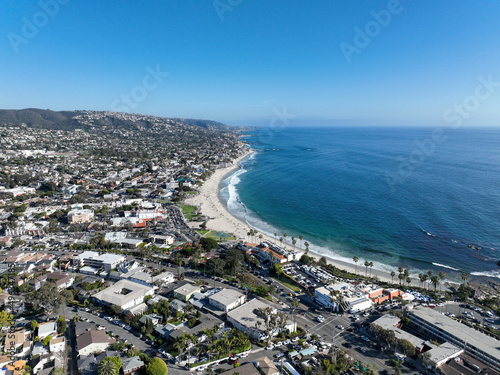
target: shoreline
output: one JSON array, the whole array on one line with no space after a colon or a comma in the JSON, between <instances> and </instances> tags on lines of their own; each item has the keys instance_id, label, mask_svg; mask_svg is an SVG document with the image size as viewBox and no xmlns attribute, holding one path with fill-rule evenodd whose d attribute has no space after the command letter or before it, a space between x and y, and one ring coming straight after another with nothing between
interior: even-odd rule
<instances>
[{"instance_id":1,"label":"shoreline","mask_svg":"<svg viewBox=\"0 0 500 375\"><path fill-rule=\"evenodd\" d=\"M217 170L205 182L201 187L197 196L186 199L184 203L197 207L201 213L210 218L206 223L207 229L229 233L234 235L238 241L238 239L248 242L252 242L247 235L250 229L256 229L240 219L232 215L228 210L226 205L221 200L219 195L221 182L229 175L239 168L239 163L244 159L251 155L256 151L249 149L249 151L234 160L231 166ZM338 268L353 273L363 274L364 263L356 265L329 257L325 254L319 254L310 250L308 256L312 257L318 260L324 255L328 263L333 265ZM370 271L372 276L376 276L381 281L392 283L392 278L389 272L373 268ZM259 231L262 235L264 240L278 244L276 239ZM299 246L286 242L286 248L291 248L303 252L305 251ZM411 285L418 285L419 280L413 277ZM397 277L393 280L397 283Z\"/></svg>"}]
</instances>

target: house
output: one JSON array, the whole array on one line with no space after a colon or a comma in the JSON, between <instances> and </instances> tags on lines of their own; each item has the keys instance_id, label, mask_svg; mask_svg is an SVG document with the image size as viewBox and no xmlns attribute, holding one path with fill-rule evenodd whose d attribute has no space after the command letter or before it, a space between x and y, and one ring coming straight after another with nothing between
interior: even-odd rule
<instances>
[{"instance_id":1,"label":"house","mask_svg":"<svg viewBox=\"0 0 500 375\"><path fill-rule=\"evenodd\" d=\"M256 367L251 363L247 363L236 368L228 370L229 371L224 372L225 375L237 375L235 374L244 375L262 375Z\"/></svg>"},{"instance_id":2,"label":"house","mask_svg":"<svg viewBox=\"0 0 500 375\"><path fill-rule=\"evenodd\" d=\"M44 374L49 374L55 368L64 368L64 361L61 353L49 353L47 354L43 354L33 360L32 373L36 375L37 374Z\"/></svg>"},{"instance_id":3,"label":"house","mask_svg":"<svg viewBox=\"0 0 500 375\"><path fill-rule=\"evenodd\" d=\"M57 335L57 323L54 321L51 322L41 323L38 326L38 336L41 340L48 336L53 336L53 337Z\"/></svg>"},{"instance_id":4,"label":"house","mask_svg":"<svg viewBox=\"0 0 500 375\"><path fill-rule=\"evenodd\" d=\"M245 302L245 295L239 291L232 289L223 289L223 290L208 297L209 303L219 309L227 312L241 305Z\"/></svg>"},{"instance_id":5,"label":"house","mask_svg":"<svg viewBox=\"0 0 500 375\"><path fill-rule=\"evenodd\" d=\"M161 320L162 320L162 316L161 316L157 314L145 314L147 315L143 315L139 320L140 323L144 325L146 324L148 319L152 322L154 326L158 325Z\"/></svg>"},{"instance_id":6,"label":"house","mask_svg":"<svg viewBox=\"0 0 500 375\"><path fill-rule=\"evenodd\" d=\"M54 353L57 352L62 352L65 350L66 346L66 342L64 337L63 336L52 339L49 343L49 350Z\"/></svg>"},{"instance_id":7,"label":"house","mask_svg":"<svg viewBox=\"0 0 500 375\"><path fill-rule=\"evenodd\" d=\"M200 288L192 284L186 284L174 290L174 297L182 301L187 302L195 292L200 292Z\"/></svg>"},{"instance_id":8,"label":"house","mask_svg":"<svg viewBox=\"0 0 500 375\"><path fill-rule=\"evenodd\" d=\"M77 361L78 370L81 375L95 375L97 372L97 368L98 364L96 359L94 355L87 356L81 355Z\"/></svg>"},{"instance_id":9,"label":"house","mask_svg":"<svg viewBox=\"0 0 500 375\"><path fill-rule=\"evenodd\" d=\"M141 360L139 356L134 356L136 357L126 358L122 359L122 368L124 375L135 375L139 374L140 369L144 367L145 363Z\"/></svg>"},{"instance_id":10,"label":"house","mask_svg":"<svg viewBox=\"0 0 500 375\"><path fill-rule=\"evenodd\" d=\"M279 371L273 362L269 357L265 356L257 358L253 362L253 364L265 375L278 375Z\"/></svg>"},{"instance_id":11,"label":"house","mask_svg":"<svg viewBox=\"0 0 500 375\"><path fill-rule=\"evenodd\" d=\"M154 288L140 284L127 280L120 280L113 285L100 292L96 293L93 298L98 304L110 306L116 305L126 310L144 302L144 297L154 294Z\"/></svg>"},{"instance_id":12,"label":"house","mask_svg":"<svg viewBox=\"0 0 500 375\"><path fill-rule=\"evenodd\" d=\"M77 349L78 355L88 355L105 350L112 344L116 341L110 337L103 331L97 331L91 330L80 335L77 339Z\"/></svg>"}]
</instances>

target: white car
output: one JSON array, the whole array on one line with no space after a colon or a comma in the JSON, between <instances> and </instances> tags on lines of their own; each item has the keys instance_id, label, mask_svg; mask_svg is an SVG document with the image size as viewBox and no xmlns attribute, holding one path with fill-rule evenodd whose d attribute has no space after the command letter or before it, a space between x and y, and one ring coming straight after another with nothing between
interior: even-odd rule
<instances>
[{"instance_id":1,"label":"white car","mask_svg":"<svg viewBox=\"0 0 500 375\"><path fill-rule=\"evenodd\" d=\"M341 325L337 325L336 328L340 330L344 330L344 327Z\"/></svg>"},{"instance_id":2,"label":"white car","mask_svg":"<svg viewBox=\"0 0 500 375\"><path fill-rule=\"evenodd\" d=\"M296 337L292 339L291 342L295 342L299 341L299 337Z\"/></svg>"},{"instance_id":3,"label":"white car","mask_svg":"<svg viewBox=\"0 0 500 375\"><path fill-rule=\"evenodd\" d=\"M274 349L274 345L272 344L268 345L268 347L267 345L266 350L270 350Z\"/></svg>"},{"instance_id":4,"label":"white car","mask_svg":"<svg viewBox=\"0 0 500 375\"><path fill-rule=\"evenodd\" d=\"M244 358L248 356L248 352L243 352L245 353L241 353L239 354L239 358Z\"/></svg>"}]
</instances>

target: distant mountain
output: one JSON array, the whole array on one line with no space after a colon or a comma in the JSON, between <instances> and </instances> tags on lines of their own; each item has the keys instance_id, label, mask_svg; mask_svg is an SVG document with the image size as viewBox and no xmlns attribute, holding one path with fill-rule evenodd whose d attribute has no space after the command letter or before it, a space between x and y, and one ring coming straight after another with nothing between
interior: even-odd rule
<instances>
[{"instance_id":1,"label":"distant mountain","mask_svg":"<svg viewBox=\"0 0 500 375\"><path fill-rule=\"evenodd\" d=\"M151 129L155 127L158 123L167 122L173 125L177 124L194 126L204 128L208 130L217 130L227 132L234 132L241 131L241 128L232 127L215 121L195 119L167 118L153 116L97 111L56 111L31 108L19 110L0 110L0 124L19 125L25 123L28 127L64 130L87 129L99 127L108 127L137 130L141 128ZM92 121L88 121L89 114L93 117ZM99 116L92 116L93 112Z\"/></svg>"}]
</instances>

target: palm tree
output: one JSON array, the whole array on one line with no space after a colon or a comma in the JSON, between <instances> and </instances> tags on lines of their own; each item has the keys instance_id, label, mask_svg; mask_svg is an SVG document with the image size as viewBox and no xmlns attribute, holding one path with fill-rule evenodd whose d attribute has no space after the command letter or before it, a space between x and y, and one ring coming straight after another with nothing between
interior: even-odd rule
<instances>
[{"instance_id":1,"label":"palm tree","mask_svg":"<svg viewBox=\"0 0 500 375\"><path fill-rule=\"evenodd\" d=\"M300 234L299 239L302 243L304 238L302 235L301 236ZM300 248L302 249L302 244Z\"/></svg>"},{"instance_id":2,"label":"palm tree","mask_svg":"<svg viewBox=\"0 0 500 375\"><path fill-rule=\"evenodd\" d=\"M440 292L442 291L441 288L442 282L445 278L446 277L446 273L442 271L440 273L439 271L439 275L438 273L440 280Z\"/></svg>"},{"instance_id":3,"label":"palm tree","mask_svg":"<svg viewBox=\"0 0 500 375\"><path fill-rule=\"evenodd\" d=\"M390 273L392 279L392 283L393 285L393 280L395 275L396 275L395 271L391 271L391 275Z\"/></svg>"},{"instance_id":4,"label":"palm tree","mask_svg":"<svg viewBox=\"0 0 500 375\"><path fill-rule=\"evenodd\" d=\"M280 237L279 242L280 240L280 245L283 246L282 244L283 242L283 237Z\"/></svg>"},{"instance_id":5,"label":"palm tree","mask_svg":"<svg viewBox=\"0 0 500 375\"><path fill-rule=\"evenodd\" d=\"M405 278L405 275L403 273L399 273L398 277L399 279L399 284L401 287L402 282Z\"/></svg>"},{"instance_id":6,"label":"palm tree","mask_svg":"<svg viewBox=\"0 0 500 375\"><path fill-rule=\"evenodd\" d=\"M424 289L425 289L425 283L429 278L430 277L426 274L423 274L422 277L422 281Z\"/></svg>"},{"instance_id":7,"label":"palm tree","mask_svg":"<svg viewBox=\"0 0 500 375\"><path fill-rule=\"evenodd\" d=\"M359 259L356 255L355 257L354 255L353 260L355 262L356 276L357 274L357 264L359 260Z\"/></svg>"},{"instance_id":8,"label":"palm tree","mask_svg":"<svg viewBox=\"0 0 500 375\"><path fill-rule=\"evenodd\" d=\"M462 273L461 277L464 283L465 285L468 278L468 274L466 273Z\"/></svg>"},{"instance_id":9,"label":"palm tree","mask_svg":"<svg viewBox=\"0 0 500 375\"><path fill-rule=\"evenodd\" d=\"M292 243L294 247L295 247L297 240L296 239L292 237Z\"/></svg>"},{"instance_id":10,"label":"palm tree","mask_svg":"<svg viewBox=\"0 0 500 375\"><path fill-rule=\"evenodd\" d=\"M430 279L433 275L433 271L431 270L430 269L427 273L427 274L429 277Z\"/></svg>"},{"instance_id":11,"label":"palm tree","mask_svg":"<svg viewBox=\"0 0 500 375\"><path fill-rule=\"evenodd\" d=\"M306 248L305 254L306 252L306 255L309 251L309 244L306 240L306 242L304 242L304 244Z\"/></svg>"},{"instance_id":12,"label":"palm tree","mask_svg":"<svg viewBox=\"0 0 500 375\"><path fill-rule=\"evenodd\" d=\"M286 248L286 239L288 235L286 234L288 233L284 233L283 235L285 243L285 250Z\"/></svg>"},{"instance_id":13,"label":"palm tree","mask_svg":"<svg viewBox=\"0 0 500 375\"><path fill-rule=\"evenodd\" d=\"M111 361L102 361L98 366L98 372L97 370L98 375L117 375L118 373L115 363Z\"/></svg>"},{"instance_id":14,"label":"palm tree","mask_svg":"<svg viewBox=\"0 0 500 375\"><path fill-rule=\"evenodd\" d=\"M412 280L412 278L411 277L407 277L406 280L407 286L409 286L411 284Z\"/></svg>"},{"instance_id":15,"label":"palm tree","mask_svg":"<svg viewBox=\"0 0 500 375\"><path fill-rule=\"evenodd\" d=\"M370 276L371 278L372 270L373 266L374 266L373 262L370 261L369 263L370 271Z\"/></svg>"},{"instance_id":16,"label":"palm tree","mask_svg":"<svg viewBox=\"0 0 500 375\"><path fill-rule=\"evenodd\" d=\"M403 267L399 266L401 267L398 267L398 271L399 273L403 273Z\"/></svg>"},{"instance_id":17,"label":"palm tree","mask_svg":"<svg viewBox=\"0 0 500 375\"><path fill-rule=\"evenodd\" d=\"M419 286L423 283L424 279L423 281L424 276L421 272L418 277L419 277Z\"/></svg>"},{"instance_id":18,"label":"palm tree","mask_svg":"<svg viewBox=\"0 0 500 375\"><path fill-rule=\"evenodd\" d=\"M370 267L370 262L366 261L364 262L365 268L365 277L367 276L367 272L369 265Z\"/></svg>"},{"instance_id":19,"label":"palm tree","mask_svg":"<svg viewBox=\"0 0 500 375\"><path fill-rule=\"evenodd\" d=\"M300 307L300 301L298 299L294 298L291 302L292 314L294 318L294 324L295 322L295 315L294 313L296 309Z\"/></svg>"},{"instance_id":20,"label":"palm tree","mask_svg":"<svg viewBox=\"0 0 500 375\"><path fill-rule=\"evenodd\" d=\"M439 277L435 275L434 274L431 278L431 281L434 286L435 291L436 291L437 285L439 282Z\"/></svg>"}]
</instances>

